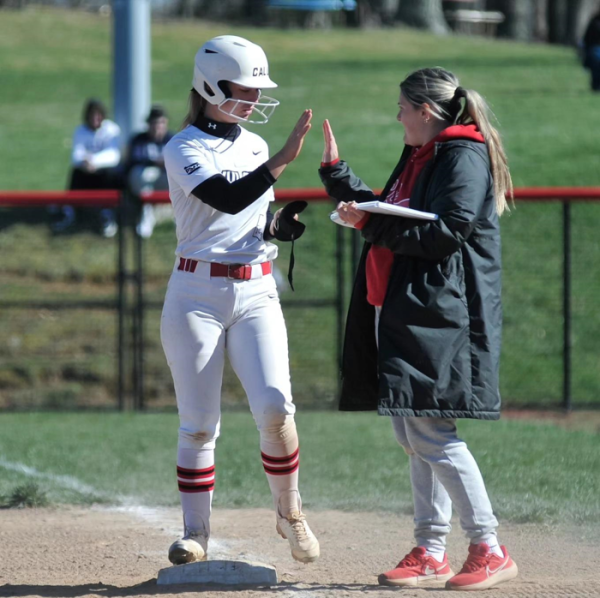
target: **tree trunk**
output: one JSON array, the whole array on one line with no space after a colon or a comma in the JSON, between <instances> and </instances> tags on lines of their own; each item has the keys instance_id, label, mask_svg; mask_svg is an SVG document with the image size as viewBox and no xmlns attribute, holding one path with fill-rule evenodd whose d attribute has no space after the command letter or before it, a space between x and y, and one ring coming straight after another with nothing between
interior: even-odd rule
<instances>
[{"instance_id":1,"label":"tree trunk","mask_svg":"<svg viewBox=\"0 0 600 598\"><path fill-rule=\"evenodd\" d=\"M246 22L254 26L266 26L268 23L267 4L266 0L245 0L244 5L244 16Z\"/></svg>"},{"instance_id":2,"label":"tree trunk","mask_svg":"<svg viewBox=\"0 0 600 598\"><path fill-rule=\"evenodd\" d=\"M550 43L561 44L566 43L566 38L567 11L568 7L567 0L548 0L548 40Z\"/></svg>"},{"instance_id":3,"label":"tree trunk","mask_svg":"<svg viewBox=\"0 0 600 598\"><path fill-rule=\"evenodd\" d=\"M396 19L410 26L428 30L437 34L447 34L449 30L443 13L441 0L400 0L399 8L396 15Z\"/></svg>"},{"instance_id":4,"label":"tree trunk","mask_svg":"<svg viewBox=\"0 0 600 598\"><path fill-rule=\"evenodd\" d=\"M498 28L498 36L502 37L524 41L529 41L533 38L534 22L534 18L535 14L533 0L491 0L486 5L489 10L496 10L502 12L505 16L505 20Z\"/></svg>"},{"instance_id":5,"label":"tree trunk","mask_svg":"<svg viewBox=\"0 0 600 598\"><path fill-rule=\"evenodd\" d=\"M576 47L582 38L588 23L591 17L595 12L597 4L597 0L569 0L567 7L567 19L565 36L566 36L565 42Z\"/></svg>"},{"instance_id":6,"label":"tree trunk","mask_svg":"<svg viewBox=\"0 0 600 598\"><path fill-rule=\"evenodd\" d=\"M368 28L373 27L377 28L383 25L393 25L393 19L390 15L390 11L385 0L357 0L357 9L347 14L346 19L346 24L350 27L355 27Z\"/></svg>"},{"instance_id":7,"label":"tree trunk","mask_svg":"<svg viewBox=\"0 0 600 598\"><path fill-rule=\"evenodd\" d=\"M540 41L544 42L548 41L548 0L534 0L534 16L533 37L536 41Z\"/></svg>"}]
</instances>

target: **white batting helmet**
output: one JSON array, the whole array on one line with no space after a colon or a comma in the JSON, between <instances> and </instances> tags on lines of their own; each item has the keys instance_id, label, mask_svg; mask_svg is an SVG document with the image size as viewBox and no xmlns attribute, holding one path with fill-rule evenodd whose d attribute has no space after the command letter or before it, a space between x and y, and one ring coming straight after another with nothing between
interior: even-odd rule
<instances>
[{"instance_id":1,"label":"white batting helmet","mask_svg":"<svg viewBox=\"0 0 600 598\"><path fill-rule=\"evenodd\" d=\"M279 102L273 98L261 96L258 102L249 102L242 100L232 100L230 110L223 110L222 106L231 97L227 88L222 82L232 82L245 87L257 89L274 88L278 86L270 79L267 58L261 47L243 38L230 35L222 35L214 38L205 43L196 53L194 73L192 85L197 92L211 104L217 105L222 112L244 121L262 124L267 122ZM238 103L248 104L252 106L254 112L260 115L261 120L252 120L239 117L232 113Z\"/></svg>"}]
</instances>

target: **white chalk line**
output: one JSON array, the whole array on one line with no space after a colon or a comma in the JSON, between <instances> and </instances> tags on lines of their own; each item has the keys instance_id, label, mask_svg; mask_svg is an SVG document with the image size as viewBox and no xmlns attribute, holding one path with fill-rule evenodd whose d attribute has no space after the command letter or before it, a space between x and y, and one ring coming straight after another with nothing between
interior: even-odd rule
<instances>
[{"instance_id":1,"label":"white chalk line","mask_svg":"<svg viewBox=\"0 0 600 598\"><path fill-rule=\"evenodd\" d=\"M74 491L84 496L101 498L117 503L112 506L94 506L93 509L102 511L123 513L131 517L149 524L152 528L160 530L170 537L176 537L181 534L182 525L180 513L177 523L172 509L146 506L142 504L139 498L131 496L110 494L83 482L74 476L45 472L19 462L11 462L0 456L0 468L19 473L31 478L47 480L62 488ZM210 539L210 554L212 558L223 559L231 558L231 554L244 552L246 560L263 560L268 557L248 554L243 551L245 547L244 542L220 540L213 535Z\"/></svg>"},{"instance_id":2,"label":"white chalk line","mask_svg":"<svg viewBox=\"0 0 600 598\"><path fill-rule=\"evenodd\" d=\"M48 480L63 488L75 491L83 495L90 496L98 496L104 498L109 496L106 493L97 489L90 485L84 483L72 476L56 474L41 471L22 463L8 461L0 456L0 467L10 471L14 471L22 474L28 477Z\"/></svg>"}]
</instances>

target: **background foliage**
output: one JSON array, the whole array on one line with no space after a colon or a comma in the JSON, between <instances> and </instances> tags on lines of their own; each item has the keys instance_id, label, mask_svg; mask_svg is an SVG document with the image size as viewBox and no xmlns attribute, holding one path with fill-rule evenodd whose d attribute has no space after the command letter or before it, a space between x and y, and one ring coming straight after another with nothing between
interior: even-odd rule
<instances>
[{"instance_id":1,"label":"background foliage","mask_svg":"<svg viewBox=\"0 0 600 598\"><path fill-rule=\"evenodd\" d=\"M410 30L348 31L288 31L226 27L227 31L251 38L262 45L270 57L272 78L280 84L275 96L282 102L268 126L256 129L277 151L304 107L314 109L314 128L298 161L287 170L278 186L296 188L320 186L316 172L322 152L321 120L330 118L343 156L372 187L382 187L402 148L402 132L395 120L399 81L411 70L426 65L442 65L456 72L463 84L486 95L500 122L516 186L598 185L598 103L572 49L454 36L442 38ZM79 121L84 99L92 95L110 100L111 45L109 20L97 15L57 10L30 10L19 12L2 11L0 22L0 137L6 142L0 145L0 189L62 189L67 176L71 133ZM559 204L520 204L503 220L505 317L502 389L506 405L558 403L562 393L561 251L561 213ZM0 404L13 408L115 405L115 315L108 311L12 309L0 314ZM0 222L1 278L0 301L12 301L114 298L115 244L84 232L70 237L52 237L39 210L25 213L2 212ZM597 304L600 243L597 233L600 205L581 205L574 208L574 396L576 404L598 403L600 360L596 347L600 326ZM315 407L332 406L336 390L335 325L333 309L290 309L285 312L290 331L294 386L297 402ZM156 22L152 28L153 101L166 105L176 129L184 114L193 54L204 40L222 32L224 26L193 22ZM330 207L323 204L306 211L307 232L297 247L296 298L315 299L331 298L334 292L334 228L326 218ZM148 299L160 304L172 264L175 244L173 226L165 222L145 245ZM173 405L172 386L158 337L158 310L152 310L147 320L148 375L147 388L152 407ZM243 404L243 395L233 382L227 384L225 402L232 405ZM288 248L283 246L278 266L285 274ZM285 282L281 286L283 301L291 297Z\"/></svg>"}]
</instances>

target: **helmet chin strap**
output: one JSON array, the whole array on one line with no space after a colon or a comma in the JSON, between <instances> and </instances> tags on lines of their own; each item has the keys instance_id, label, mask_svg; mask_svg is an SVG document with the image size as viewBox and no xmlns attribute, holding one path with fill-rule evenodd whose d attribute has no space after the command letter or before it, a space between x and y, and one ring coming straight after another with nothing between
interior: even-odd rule
<instances>
[{"instance_id":1,"label":"helmet chin strap","mask_svg":"<svg viewBox=\"0 0 600 598\"><path fill-rule=\"evenodd\" d=\"M227 115L232 117L241 122L257 124L266 124L280 102L268 96L261 96L259 102L254 102L238 99L225 98L218 106L218 110ZM252 111L248 117L241 117L233 113L241 103L252 107ZM224 110L223 105L230 101L232 104L230 110ZM258 120L253 120L249 117L256 113L261 118Z\"/></svg>"}]
</instances>

